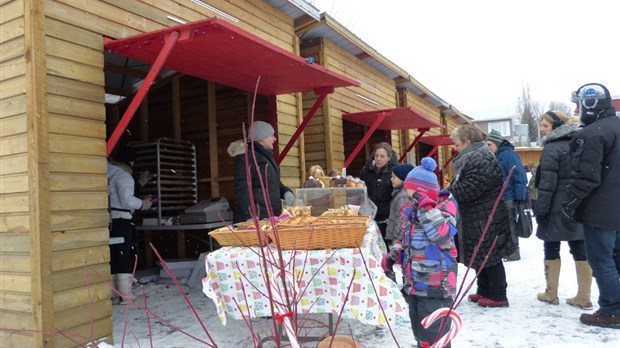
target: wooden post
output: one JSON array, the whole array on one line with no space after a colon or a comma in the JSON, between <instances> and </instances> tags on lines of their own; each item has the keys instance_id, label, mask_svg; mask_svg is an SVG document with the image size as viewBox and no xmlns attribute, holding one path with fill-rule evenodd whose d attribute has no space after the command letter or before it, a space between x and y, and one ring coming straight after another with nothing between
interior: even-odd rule
<instances>
[{"instance_id":1,"label":"wooden post","mask_svg":"<svg viewBox=\"0 0 620 348\"><path fill-rule=\"evenodd\" d=\"M25 0L23 4L24 8L24 41L26 85L26 94L27 102L26 109L29 194L30 245L31 299L32 337L33 335L32 347L55 347L54 333L55 331L52 274L52 256L51 211L49 185L48 108L47 104L46 61L46 53L44 29L44 0Z\"/></svg>"},{"instance_id":2,"label":"wooden post","mask_svg":"<svg viewBox=\"0 0 620 348\"><path fill-rule=\"evenodd\" d=\"M216 197L220 195L219 184L218 178L219 178L218 144L217 137L218 136L217 129L216 97L216 90L215 83L208 81L208 121L209 143L210 167L211 197Z\"/></svg>"}]
</instances>

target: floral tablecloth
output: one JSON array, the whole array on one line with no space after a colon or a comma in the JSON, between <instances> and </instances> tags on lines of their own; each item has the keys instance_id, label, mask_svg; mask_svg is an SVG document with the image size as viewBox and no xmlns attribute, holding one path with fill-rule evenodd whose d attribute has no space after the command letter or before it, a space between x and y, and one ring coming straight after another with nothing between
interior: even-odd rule
<instances>
[{"instance_id":1,"label":"floral tablecloth","mask_svg":"<svg viewBox=\"0 0 620 348\"><path fill-rule=\"evenodd\" d=\"M338 316L346 299L342 319L356 319L367 324L387 326L388 321L390 325L401 325L409 319L407 306L396 284L384 276L380 263L380 258L385 251L385 246L377 231L375 223L371 223L360 248L350 248L323 250L295 251L283 250L283 259L287 269L295 278L300 291L295 300L298 313L332 313ZM224 247L207 255L206 260L207 275L203 280L203 292L214 301L222 323L226 325L226 315L242 320L244 316L259 317L272 315L265 284L264 269L260 248ZM275 260L278 251L270 246L264 249L268 260ZM267 268L270 276L277 269L269 264Z\"/></svg>"}]
</instances>

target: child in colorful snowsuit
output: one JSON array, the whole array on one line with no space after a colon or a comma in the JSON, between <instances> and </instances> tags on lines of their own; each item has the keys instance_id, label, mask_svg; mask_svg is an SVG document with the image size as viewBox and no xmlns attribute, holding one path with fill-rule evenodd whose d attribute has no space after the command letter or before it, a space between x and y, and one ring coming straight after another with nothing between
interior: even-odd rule
<instances>
[{"instance_id":1,"label":"child in colorful snowsuit","mask_svg":"<svg viewBox=\"0 0 620 348\"><path fill-rule=\"evenodd\" d=\"M439 308L449 308L452 304L457 278L457 252L454 237L457 232L456 217L458 209L456 202L449 192L441 193L434 170L437 165L432 158L426 157L422 160L422 165L414 168L406 177L404 187L410 202L402 207L403 223L400 240L396 241L384 258L382 264L385 270L390 270L395 263L401 264L403 273L403 290L408 305L413 333L419 348L427 343L432 345L436 340L448 332L451 324L449 319L440 334L441 319L437 321L425 330L420 321Z\"/></svg>"}]
</instances>

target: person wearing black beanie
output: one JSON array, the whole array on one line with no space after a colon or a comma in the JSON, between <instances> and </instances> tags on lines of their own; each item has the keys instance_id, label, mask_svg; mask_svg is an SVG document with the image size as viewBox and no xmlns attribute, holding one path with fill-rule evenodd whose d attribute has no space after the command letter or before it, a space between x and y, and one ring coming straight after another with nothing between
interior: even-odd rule
<instances>
[{"instance_id":1,"label":"person wearing black beanie","mask_svg":"<svg viewBox=\"0 0 620 348\"><path fill-rule=\"evenodd\" d=\"M392 199L390 203L390 210L386 230L386 244L390 244L399 237L402 224L402 217L399 209L409 201L403 188L404 181L408 173L414 168L412 164L404 163L396 166L392 169L391 180L393 188L392 195Z\"/></svg>"},{"instance_id":2,"label":"person wearing black beanie","mask_svg":"<svg viewBox=\"0 0 620 348\"><path fill-rule=\"evenodd\" d=\"M151 197L141 199L135 196L135 184L132 167L137 155L134 149L127 147L123 147L116 152L114 159L109 160L107 166L108 189L110 217L110 237L123 237L123 242L110 245L110 262L112 278L111 284L122 296L119 302L124 303L132 301L136 298L131 291L133 279L132 271L133 257L132 239L133 229L132 218L135 210L148 210L152 205ZM115 303L116 293L112 293L112 298Z\"/></svg>"}]
</instances>

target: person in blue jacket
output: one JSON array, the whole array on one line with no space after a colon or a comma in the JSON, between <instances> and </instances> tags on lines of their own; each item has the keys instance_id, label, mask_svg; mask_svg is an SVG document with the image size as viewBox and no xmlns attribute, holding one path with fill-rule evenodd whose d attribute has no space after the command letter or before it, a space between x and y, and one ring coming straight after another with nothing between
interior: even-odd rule
<instances>
[{"instance_id":1,"label":"person in blue jacket","mask_svg":"<svg viewBox=\"0 0 620 348\"><path fill-rule=\"evenodd\" d=\"M516 247L515 252L504 259L507 261L515 261L520 260L520 255L518 235L516 230L517 226L515 218L516 208L515 202L525 201L528 181L524 167L520 158L514 149L514 146L507 140L502 138L501 134L496 130L492 130L486 138L486 142L491 150L495 154L501 168L504 182L513 165L515 167L505 191L504 192L503 199L509 213L508 215L511 235Z\"/></svg>"}]
</instances>

